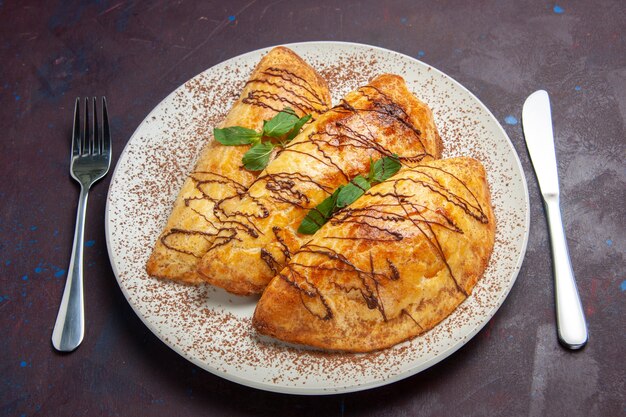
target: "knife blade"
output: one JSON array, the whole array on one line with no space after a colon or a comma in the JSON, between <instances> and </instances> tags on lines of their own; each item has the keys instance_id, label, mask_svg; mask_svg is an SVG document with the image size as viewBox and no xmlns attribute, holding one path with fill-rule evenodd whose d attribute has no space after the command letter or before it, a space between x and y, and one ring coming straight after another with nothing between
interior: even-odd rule
<instances>
[{"instance_id":1,"label":"knife blade","mask_svg":"<svg viewBox=\"0 0 626 417\"><path fill-rule=\"evenodd\" d=\"M547 215L550 234L555 280L555 294L558 338L562 345L571 349L581 349L587 342L588 338L587 327L581 301L577 289L569 255L560 210L560 196L549 95L545 90L539 90L530 95L523 105L522 118L522 124L527 147L538 181Z\"/></svg>"}]
</instances>

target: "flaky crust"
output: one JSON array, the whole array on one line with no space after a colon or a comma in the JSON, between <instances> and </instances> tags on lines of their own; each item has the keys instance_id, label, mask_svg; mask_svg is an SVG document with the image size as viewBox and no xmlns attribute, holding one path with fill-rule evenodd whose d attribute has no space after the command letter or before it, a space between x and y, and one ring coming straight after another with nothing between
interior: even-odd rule
<instances>
[{"instance_id":1,"label":"flaky crust","mask_svg":"<svg viewBox=\"0 0 626 417\"><path fill-rule=\"evenodd\" d=\"M216 227L220 222L213 209L216 202L231 196L244 193L257 177L257 173L243 169L241 159L250 146L224 146L209 137L194 169L185 182L178 196L166 226L157 240L146 267L149 275L193 284L203 282L196 270L197 263L210 248L221 243L233 233L232 228L237 226L232 224ZM326 83L311 67L292 51L284 47L278 47L273 49L261 60L252 73L242 92L220 127L241 126L253 129L261 129L264 120L270 119L278 112L290 105L300 117L310 113L315 118L328 109L331 102L330 94Z\"/></svg>"},{"instance_id":2,"label":"flaky crust","mask_svg":"<svg viewBox=\"0 0 626 417\"><path fill-rule=\"evenodd\" d=\"M372 188L352 205L338 213L331 222L322 227L307 244L294 254L290 262L271 282L258 303L253 319L253 325L259 332L286 341L325 349L355 352L365 352L388 347L429 330L446 317L469 295L488 265L495 239L495 223L484 167L472 158L455 158L425 163L412 168L404 168L389 180Z\"/></svg>"},{"instance_id":3,"label":"flaky crust","mask_svg":"<svg viewBox=\"0 0 626 417\"><path fill-rule=\"evenodd\" d=\"M237 294L259 293L283 267L297 249L311 237L295 232L307 212L321 202L339 186L348 182L358 174L367 174L371 161L396 153L404 164L413 166L423 161L440 158L442 146L430 109L408 90L404 80L396 75L385 74L377 77L368 84L347 95L340 104L321 116L311 124L271 163L244 195L222 200L215 206L222 218L236 223L242 227L222 243L208 251L199 264L199 271L208 282Z\"/></svg>"}]
</instances>

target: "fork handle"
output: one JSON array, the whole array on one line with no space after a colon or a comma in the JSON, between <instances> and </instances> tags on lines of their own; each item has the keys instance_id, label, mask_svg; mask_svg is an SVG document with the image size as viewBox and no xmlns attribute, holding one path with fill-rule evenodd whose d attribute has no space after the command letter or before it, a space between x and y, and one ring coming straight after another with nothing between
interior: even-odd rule
<instances>
[{"instance_id":1,"label":"fork handle","mask_svg":"<svg viewBox=\"0 0 626 417\"><path fill-rule=\"evenodd\" d=\"M558 196L551 198L544 198L550 232L555 278L555 291L558 335L560 343L570 349L581 349L587 342L588 336L584 313L579 295L576 286L573 269L571 265L560 209Z\"/></svg>"},{"instance_id":2,"label":"fork handle","mask_svg":"<svg viewBox=\"0 0 626 417\"><path fill-rule=\"evenodd\" d=\"M52 335L52 345L59 351L70 352L76 349L82 341L84 336L84 306L83 283L83 263L84 229L85 215L89 189L81 185L81 190L78 205L73 246L66 283L61 303Z\"/></svg>"}]
</instances>

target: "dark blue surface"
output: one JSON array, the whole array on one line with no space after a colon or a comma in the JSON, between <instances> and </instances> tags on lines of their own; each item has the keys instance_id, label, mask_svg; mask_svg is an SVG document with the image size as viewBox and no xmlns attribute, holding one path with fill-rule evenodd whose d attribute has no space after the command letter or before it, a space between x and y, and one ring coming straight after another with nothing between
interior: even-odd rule
<instances>
[{"instance_id":1,"label":"dark blue surface","mask_svg":"<svg viewBox=\"0 0 626 417\"><path fill-rule=\"evenodd\" d=\"M626 15L623 2L463 1L419 2L405 1L321 2L245 0L226 2L41 1L0 1L0 199L2 206L0 217L0 330L0 415L15 416L261 415L360 416L460 415L465 416L508 415L551 416L624 415L626 278L625 269L626 170L624 165L626 105ZM76 96L108 96L114 151L117 156L140 121L165 96L190 77L223 60L260 47L309 40L342 40L373 44L417 57L451 75L475 93L502 123L518 151L529 181L532 221L527 256L517 282L505 304L487 326L461 350L437 366L404 381L367 392L327 397L296 397L262 392L239 386L202 371L165 347L136 317L119 290L107 259L103 224L105 199L110 175L91 189L85 243L86 338L77 352L64 356L53 351L50 338L66 275L72 242L78 186L70 180L68 162L73 103ZM551 93L561 183L563 213L576 275L589 323L590 343L582 352L570 353L558 347L554 325L552 274L547 229L536 183L526 151L520 126L522 104L527 95L542 87Z\"/></svg>"}]
</instances>

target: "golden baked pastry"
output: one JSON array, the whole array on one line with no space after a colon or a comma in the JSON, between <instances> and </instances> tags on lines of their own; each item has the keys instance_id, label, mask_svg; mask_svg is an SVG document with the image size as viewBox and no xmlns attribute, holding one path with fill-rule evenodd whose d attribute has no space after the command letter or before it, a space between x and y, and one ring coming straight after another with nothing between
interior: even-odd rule
<instances>
[{"instance_id":1,"label":"golden baked pastry","mask_svg":"<svg viewBox=\"0 0 626 417\"><path fill-rule=\"evenodd\" d=\"M485 171L479 161L462 157L430 162L411 168L402 168L393 178L373 187L354 203L338 213L292 256L291 261L271 282L260 299L253 317L253 325L259 332L286 341L325 349L355 352L365 352L385 348L425 332L445 318L469 295L486 268L494 245L495 223Z\"/></svg>"},{"instance_id":2,"label":"golden baked pastry","mask_svg":"<svg viewBox=\"0 0 626 417\"><path fill-rule=\"evenodd\" d=\"M223 224L216 218L213 210L215 203L231 196L243 193L259 174L242 168L242 157L250 146L225 146L209 137L194 169L185 182L178 196L166 226L156 243L146 268L149 275L192 283L203 282L196 271L196 265L201 257L211 248L228 240L241 225L230 222ZM332 100L326 83L311 67L292 51L284 47L276 47L264 56L252 73L242 92L220 127L239 126L257 130L261 130L264 120L270 119L286 107L291 107L299 117L310 114L315 118L328 109Z\"/></svg>"},{"instance_id":3,"label":"golden baked pastry","mask_svg":"<svg viewBox=\"0 0 626 417\"><path fill-rule=\"evenodd\" d=\"M298 227L308 210L315 207L337 188L358 175L368 173L371 160L396 154L402 163L410 166L441 156L442 146L430 109L409 91L403 79L396 75L385 74L377 77L368 84L349 94L336 106L307 127L271 162L245 194L221 200L215 207L221 219L242 225L237 232L212 247L198 265L198 269L208 282L237 294L260 293L289 260L293 252L312 237L296 233Z\"/></svg>"}]
</instances>

